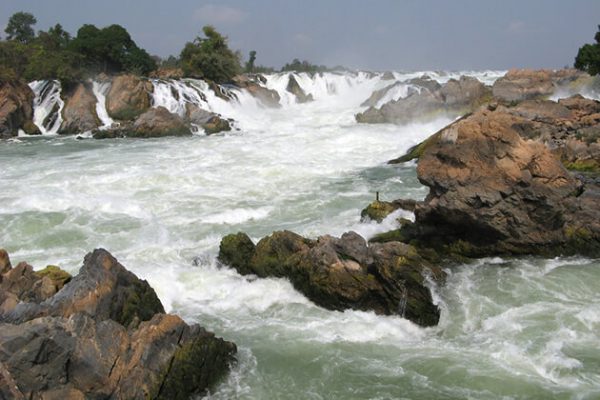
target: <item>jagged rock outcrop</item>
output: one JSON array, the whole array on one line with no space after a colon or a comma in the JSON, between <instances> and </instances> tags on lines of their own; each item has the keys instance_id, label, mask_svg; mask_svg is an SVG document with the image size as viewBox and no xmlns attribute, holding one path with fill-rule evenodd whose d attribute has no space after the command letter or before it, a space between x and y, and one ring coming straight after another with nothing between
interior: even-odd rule
<instances>
[{"instance_id":1,"label":"jagged rock outcrop","mask_svg":"<svg viewBox=\"0 0 600 400\"><path fill-rule=\"evenodd\" d=\"M410 122L426 120L443 115L453 117L463 114L476 108L483 103L487 102L491 96L489 89L475 78L462 76L457 80L451 79L444 85L438 86L422 87L420 91L414 91L404 98L387 102L379 108L371 107L362 113L355 115L358 123L386 123L405 124Z\"/></svg>"},{"instance_id":2,"label":"jagged rock outcrop","mask_svg":"<svg viewBox=\"0 0 600 400\"><path fill-rule=\"evenodd\" d=\"M439 308L434 304L426 282L427 277L437 282L444 280L444 273L418 255L413 247L400 242L368 245L362 237L353 232L346 233L340 238L325 236L310 240L288 231L280 231L260 240L256 245L243 233L229 235L223 238L220 245L219 258L221 262L234 268L241 274L254 274L260 277L284 277L289 279L295 288L318 305L333 310L358 309L388 315L399 315L423 326L437 325L439 318Z\"/></svg>"},{"instance_id":3,"label":"jagged rock outcrop","mask_svg":"<svg viewBox=\"0 0 600 400\"><path fill-rule=\"evenodd\" d=\"M93 130L99 127L101 124L96 111L97 100L90 85L85 83L78 83L64 95L64 100L65 104L62 112L63 122L59 130L60 134L75 134Z\"/></svg>"},{"instance_id":4,"label":"jagged rock outcrop","mask_svg":"<svg viewBox=\"0 0 600 400\"><path fill-rule=\"evenodd\" d=\"M448 126L433 136L421 147L417 171L419 180L431 189L427 198L415 207L416 223L403 226L401 237L405 240L416 240L424 246L437 246L462 255L475 256L495 254L539 254L548 255L575 254L600 255L600 187L591 180L583 182L573 177L540 139L549 133L545 129L577 132L578 126L572 119L575 109L595 112L595 104L576 97L561 104L549 102L525 102L514 108L493 105ZM580 115L579 123L589 120ZM523 138L537 137L538 141Z\"/></svg>"},{"instance_id":5,"label":"jagged rock outcrop","mask_svg":"<svg viewBox=\"0 0 600 400\"><path fill-rule=\"evenodd\" d=\"M286 90L291 93L295 96L298 103L305 103L310 102L314 100L312 94L307 95L297 81L293 74L289 74L289 80L287 85Z\"/></svg>"},{"instance_id":6,"label":"jagged rock outcrop","mask_svg":"<svg viewBox=\"0 0 600 400\"><path fill-rule=\"evenodd\" d=\"M265 83L266 79L264 76L258 74L254 75L241 75L234 77L233 82L239 87L247 90L250 94L256 98L264 105L268 107L276 108L281 106L279 93L277 91L268 89L260 85L259 82Z\"/></svg>"},{"instance_id":7,"label":"jagged rock outcrop","mask_svg":"<svg viewBox=\"0 0 600 400\"><path fill-rule=\"evenodd\" d=\"M185 399L205 391L221 379L227 372L236 352L236 345L218 338L196 325L189 326L177 316L164 314L162 305L149 285L124 268L112 255L101 249L88 254L78 275L53 295L44 294L43 298L30 296L35 285L28 285L28 279L12 287L21 286L20 303L7 312L0 312L0 396L4 398L51 399L55 398L168 399ZM0 251L0 264L6 272L1 276L3 283L7 274L15 274L6 255Z\"/></svg>"},{"instance_id":8,"label":"jagged rock outcrop","mask_svg":"<svg viewBox=\"0 0 600 400\"><path fill-rule=\"evenodd\" d=\"M129 121L133 120L151 107L151 94L153 90L152 83L134 75L128 74L116 76L113 80L111 87L106 97L106 105L109 116L117 120L125 121Z\"/></svg>"},{"instance_id":9,"label":"jagged rock outcrop","mask_svg":"<svg viewBox=\"0 0 600 400\"><path fill-rule=\"evenodd\" d=\"M19 129L21 129L28 134L40 134L40 132L33 122L33 100L35 96L33 92L29 86L19 81L6 81L0 83L0 139L13 137L18 135Z\"/></svg>"},{"instance_id":10,"label":"jagged rock outcrop","mask_svg":"<svg viewBox=\"0 0 600 400\"><path fill-rule=\"evenodd\" d=\"M97 139L101 139L122 137L143 138L151 138L171 136L186 136L192 134L190 127L183 118L176 114L171 113L165 107L156 107L148 110L141 115L132 123L122 123L120 126L106 130L97 130L93 133L93 137Z\"/></svg>"},{"instance_id":11,"label":"jagged rock outcrop","mask_svg":"<svg viewBox=\"0 0 600 400\"><path fill-rule=\"evenodd\" d=\"M387 216L399 209L402 209L407 211L414 212L416 201L409 199L400 199L392 201L384 201L376 200L368 205L366 208L361 211L361 221L365 221L370 220L378 222L382 222Z\"/></svg>"},{"instance_id":12,"label":"jagged rock outcrop","mask_svg":"<svg viewBox=\"0 0 600 400\"><path fill-rule=\"evenodd\" d=\"M495 98L509 102L533 99L541 99L546 98L553 94L559 89L570 90L575 90L588 82L590 77L586 73L573 69L565 69L556 71L548 70L512 69L505 76L498 79L493 86L493 94Z\"/></svg>"},{"instance_id":13,"label":"jagged rock outcrop","mask_svg":"<svg viewBox=\"0 0 600 400\"><path fill-rule=\"evenodd\" d=\"M202 127L206 133L208 135L231 130L231 123L226 119L221 118L221 116L215 113L203 109L193 104L189 103L186 106L186 120L190 123Z\"/></svg>"}]
</instances>

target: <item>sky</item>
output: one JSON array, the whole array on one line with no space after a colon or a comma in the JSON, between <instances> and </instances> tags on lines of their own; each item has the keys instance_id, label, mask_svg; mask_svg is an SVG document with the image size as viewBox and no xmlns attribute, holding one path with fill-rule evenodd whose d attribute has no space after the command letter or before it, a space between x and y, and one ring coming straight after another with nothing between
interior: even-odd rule
<instances>
[{"instance_id":1,"label":"sky","mask_svg":"<svg viewBox=\"0 0 600 400\"><path fill-rule=\"evenodd\" d=\"M178 55L186 42L199 35L203 26L209 24L228 37L230 47L241 51L245 59L250 50L257 51L257 64L278 68L295 58L330 66L343 65L351 68L377 70L468 70L525 68L559 68L572 65L578 48L585 43L591 43L600 23L600 0L302 0L137 0L0 0L0 25L2 32L10 16L17 11L31 12L38 19L37 30L45 30L57 22L74 35L82 24L89 23L101 27L116 23L125 27L139 46L158 56Z\"/></svg>"}]
</instances>

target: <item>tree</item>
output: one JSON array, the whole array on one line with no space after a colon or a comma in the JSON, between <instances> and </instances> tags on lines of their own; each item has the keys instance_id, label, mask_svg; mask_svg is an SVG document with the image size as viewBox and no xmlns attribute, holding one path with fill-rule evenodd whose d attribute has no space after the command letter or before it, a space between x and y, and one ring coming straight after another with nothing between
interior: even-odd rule
<instances>
[{"instance_id":1,"label":"tree","mask_svg":"<svg viewBox=\"0 0 600 400\"><path fill-rule=\"evenodd\" d=\"M580 48L576 57L574 67L587 72L591 75L596 75L600 73L600 24L598 27L598 31L595 35L596 44L585 44Z\"/></svg>"},{"instance_id":2,"label":"tree","mask_svg":"<svg viewBox=\"0 0 600 400\"><path fill-rule=\"evenodd\" d=\"M37 22L36 18L31 13L21 12L17 12L11 16L5 29L5 32L8 40L15 40L22 43L30 43L35 37L35 32L33 27Z\"/></svg>"},{"instance_id":3,"label":"tree","mask_svg":"<svg viewBox=\"0 0 600 400\"><path fill-rule=\"evenodd\" d=\"M56 24L55 26L50 28L47 32L41 31L38 34L36 41L43 46L46 50L55 50L53 51L63 50L67 48L71 40L71 35L62 28L61 24Z\"/></svg>"},{"instance_id":4,"label":"tree","mask_svg":"<svg viewBox=\"0 0 600 400\"><path fill-rule=\"evenodd\" d=\"M249 59L245 67L245 71L250 73L254 72L255 66L256 56L257 52L254 50L253 50L249 52Z\"/></svg>"},{"instance_id":5,"label":"tree","mask_svg":"<svg viewBox=\"0 0 600 400\"><path fill-rule=\"evenodd\" d=\"M205 38L198 37L192 42L187 42L180 56L181 63L184 73L188 76L194 76L214 81L218 83L223 83L230 82L234 76L241 72L240 57L239 53L234 52L230 50L227 44L227 38L218 33L213 26L204 26L203 31Z\"/></svg>"}]
</instances>

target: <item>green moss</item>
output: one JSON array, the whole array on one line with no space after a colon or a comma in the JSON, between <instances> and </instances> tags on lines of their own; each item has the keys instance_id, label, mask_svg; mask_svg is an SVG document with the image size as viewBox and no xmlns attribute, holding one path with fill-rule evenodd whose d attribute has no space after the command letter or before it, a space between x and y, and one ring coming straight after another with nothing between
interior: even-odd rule
<instances>
[{"instance_id":1,"label":"green moss","mask_svg":"<svg viewBox=\"0 0 600 400\"><path fill-rule=\"evenodd\" d=\"M414 159L419 159L424 153L428 148L437 143L441 135L441 131L439 131L422 142L417 145L410 148L406 154L396 159L390 161L389 164L394 164L406 162L410 161Z\"/></svg>"},{"instance_id":2,"label":"green moss","mask_svg":"<svg viewBox=\"0 0 600 400\"><path fill-rule=\"evenodd\" d=\"M157 313L164 313L164 309L154 290L148 285L146 281L138 281L128 291L127 296L120 311L119 315L116 316L115 320L126 327L136 318L140 321L145 321L149 320Z\"/></svg>"},{"instance_id":3,"label":"green moss","mask_svg":"<svg viewBox=\"0 0 600 400\"><path fill-rule=\"evenodd\" d=\"M395 241L401 242L405 242L407 239L407 237L401 228L400 229L394 230L375 235L375 236L368 241L371 243L383 243Z\"/></svg>"},{"instance_id":4,"label":"green moss","mask_svg":"<svg viewBox=\"0 0 600 400\"><path fill-rule=\"evenodd\" d=\"M162 372L158 388L148 398L155 399L186 400L195 394L202 394L212 387L227 374L230 365L234 360L236 349L235 345L208 335L203 335L187 342L175 351L172 361Z\"/></svg>"},{"instance_id":5,"label":"green moss","mask_svg":"<svg viewBox=\"0 0 600 400\"><path fill-rule=\"evenodd\" d=\"M131 107L126 107L110 114L111 117L117 120L126 121L132 121L137 118L137 117L143 113L143 110Z\"/></svg>"},{"instance_id":6,"label":"green moss","mask_svg":"<svg viewBox=\"0 0 600 400\"><path fill-rule=\"evenodd\" d=\"M219 249L218 260L222 263L230 266L242 274L252 274L253 272L250 266L250 261L254 255L256 249L254 244L250 238L244 232L239 232L235 234L230 234L222 238Z\"/></svg>"},{"instance_id":7,"label":"green moss","mask_svg":"<svg viewBox=\"0 0 600 400\"><path fill-rule=\"evenodd\" d=\"M573 162L563 162L563 164L568 170L582 172L587 172L596 174L600 174L600 165L597 160L591 159L587 159L585 160L577 160Z\"/></svg>"},{"instance_id":8,"label":"green moss","mask_svg":"<svg viewBox=\"0 0 600 400\"><path fill-rule=\"evenodd\" d=\"M361 212L361 219L365 219L368 218L374 221L380 222L391 213L398 209L392 203L388 202L382 202L376 200L370 204L364 209Z\"/></svg>"},{"instance_id":9,"label":"green moss","mask_svg":"<svg viewBox=\"0 0 600 400\"><path fill-rule=\"evenodd\" d=\"M61 269L57 266L52 265L48 265L47 267L39 271L35 271L35 274L41 277L47 277L51 279L55 283L57 287L62 288L66 284L71 281L72 277L69 273Z\"/></svg>"}]
</instances>

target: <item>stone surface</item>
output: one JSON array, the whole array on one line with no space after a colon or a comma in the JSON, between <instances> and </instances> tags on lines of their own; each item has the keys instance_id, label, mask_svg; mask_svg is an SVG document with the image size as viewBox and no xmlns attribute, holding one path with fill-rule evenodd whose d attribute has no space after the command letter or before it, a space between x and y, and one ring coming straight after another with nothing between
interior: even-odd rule
<instances>
[{"instance_id":1,"label":"stone surface","mask_svg":"<svg viewBox=\"0 0 600 400\"><path fill-rule=\"evenodd\" d=\"M325 236L310 240L288 231L280 231L262 239L255 246L245 234L241 233L224 237L220 247L219 258L221 262L234 268L242 274L254 274L260 277L284 277L289 279L295 288L318 305L333 310L358 309L388 315L399 315L423 326L436 325L439 319L439 310L434 303L426 283L426 277L430 277L432 281L441 282L444 277L444 273L420 257L413 247L399 242L368 245L363 238L353 232L346 233L340 238Z\"/></svg>"},{"instance_id":2,"label":"stone surface","mask_svg":"<svg viewBox=\"0 0 600 400\"><path fill-rule=\"evenodd\" d=\"M576 254L600 255L600 208L591 204L600 199L598 187L592 183L583 183L572 176L541 140L526 140L522 136L539 138L550 125L554 130L556 121L570 117L574 111L562 105L527 102L513 108L500 106L485 108L448 126L430 138L419 159L417 173L420 181L431 189L425 201L416 205L414 225L405 227L403 237L407 240L415 239L428 246L441 245L453 251L467 255L514 254L540 254L547 255ZM572 108L577 101L571 100L567 102ZM594 105L584 102L592 110Z\"/></svg>"},{"instance_id":3,"label":"stone surface","mask_svg":"<svg viewBox=\"0 0 600 400\"><path fill-rule=\"evenodd\" d=\"M0 311L0 394L3 398L52 399L71 398L76 399L99 398L124 399L187 399L212 387L227 373L236 353L236 345L218 338L196 325L189 326L177 316L164 314L162 305L149 285L124 268L112 255L101 249L87 255L80 273L55 294L38 297L33 296L35 283L57 275L53 267L41 278L25 262L2 275L2 284L12 282L8 287L21 303L9 312ZM7 293L3 286L0 294Z\"/></svg>"},{"instance_id":4,"label":"stone surface","mask_svg":"<svg viewBox=\"0 0 600 400\"><path fill-rule=\"evenodd\" d=\"M127 75L120 75L114 78L110 89L106 97L106 105L109 116L117 120L129 121L133 120L151 107L151 98L150 94L153 90L152 83L134 75Z\"/></svg>"},{"instance_id":5,"label":"stone surface","mask_svg":"<svg viewBox=\"0 0 600 400\"><path fill-rule=\"evenodd\" d=\"M260 83L266 83L266 78L259 74L251 74L249 75L240 75L233 78L234 84L241 88L246 89L249 93L260 101L264 105L268 107L276 108L281 106L279 93L277 91L268 89L265 87L260 85Z\"/></svg>"},{"instance_id":6,"label":"stone surface","mask_svg":"<svg viewBox=\"0 0 600 400\"><path fill-rule=\"evenodd\" d=\"M64 95L65 106L62 111L63 122L59 130L60 134L73 134L90 131L98 128L101 124L96 111L97 100L89 84L79 83Z\"/></svg>"},{"instance_id":7,"label":"stone surface","mask_svg":"<svg viewBox=\"0 0 600 400\"><path fill-rule=\"evenodd\" d=\"M170 112L164 107L156 107L150 109L142 114L132 123L130 122L122 123L118 126L107 130L94 130L93 137L97 139L103 139L124 137L137 138L152 138L172 136L188 136L192 134L189 124L182 118L178 115Z\"/></svg>"},{"instance_id":8,"label":"stone surface","mask_svg":"<svg viewBox=\"0 0 600 400\"><path fill-rule=\"evenodd\" d=\"M27 85L19 81L9 81L0 83L0 139L13 137L18 135L20 129L29 134L40 134L39 130L33 123L33 105L34 93Z\"/></svg>"},{"instance_id":9,"label":"stone surface","mask_svg":"<svg viewBox=\"0 0 600 400\"><path fill-rule=\"evenodd\" d=\"M295 95L298 103L304 103L309 102L314 100L312 94L306 94L297 81L293 74L289 74L289 79L288 84L286 88L287 91Z\"/></svg>"},{"instance_id":10,"label":"stone surface","mask_svg":"<svg viewBox=\"0 0 600 400\"><path fill-rule=\"evenodd\" d=\"M572 69L565 69L556 71L548 70L512 69L505 76L498 79L493 86L493 95L498 99L506 101L518 101L530 99L541 99L546 98L553 94L560 89L567 90L573 88L570 85L574 84L576 87L578 79L583 85L588 74Z\"/></svg>"},{"instance_id":11,"label":"stone surface","mask_svg":"<svg viewBox=\"0 0 600 400\"><path fill-rule=\"evenodd\" d=\"M423 85L420 91L411 92L407 97L389 101L379 108L371 107L355 116L358 123L385 123L404 124L417 121L429 120L435 117L442 116L455 117L473 110L483 103L487 102L491 96L489 89L475 78L461 76L459 80L452 79L442 86L436 83L431 83L427 80L421 79ZM417 85L417 80L410 83Z\"/></svg>"}]
</instances>

